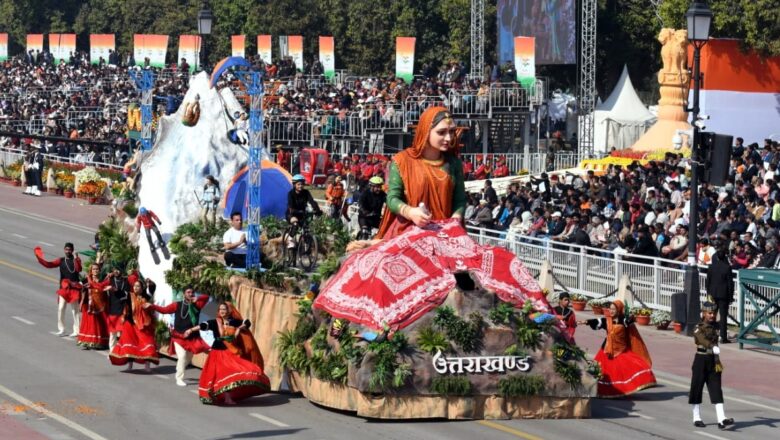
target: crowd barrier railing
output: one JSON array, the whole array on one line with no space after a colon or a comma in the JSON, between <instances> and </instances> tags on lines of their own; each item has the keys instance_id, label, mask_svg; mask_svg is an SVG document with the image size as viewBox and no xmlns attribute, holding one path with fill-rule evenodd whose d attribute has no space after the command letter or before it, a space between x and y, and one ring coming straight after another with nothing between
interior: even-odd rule
<instances>
[{"instance_id":1,"label":"crowd barrier railing","mask_svg":"<svg viewBox=\"0 0 780 440\"><path fill-rule=\"evenodd\" d=\"M499 110L506 111L510 111L530 108L531 103L528 92L523 87L516 83L494 83L490 85L489 103L490 112L489 116L492 117L493 112Z\"/></svg>"},{"instance_id":2,"label":"crowd barrier railing","mask_svg":"<svg viewBox=\"0 0 780 440\"><path fill-rule=\"evenodd\" d=\"M44 160L60 163L71 164L82 164L82 165L108 169L119 171L123 170L122 166L106 162L87 160L88 154L74 153L67 158L54 154L44 154ZM0 162L7 165L24 159L27 153L25 150L7 147L0 147Z\"/></svg>"},{"instance_id":3,"label":"crowd barrier railing","mask_svg":"<svg viewBox=\"0 0 780 440\"><path fill-rule=\"evenodd\" d=\"M553 241L525 236L515 236L508 239L506 232L483 228L469 227L469 235L481 244L493 245L508 249L520 258L532 274L539 276L544 260L550 262L556 281L556 288L592 298L608 297L614 293L623 275L628 275L634 295L648 307L666 311L671 311L672 294L683 293L683 284L686 264L671 260L637 256L629 254L623 255L598 248L566 244ZM706 283L706 266L700 266L701 301L707 300ZM729 315L733 317L740 317L740 300L730 304ZM749 304L744 309L745 320L749 320L756 316L756 309ZM780 331L780 315L776 315L770 320L775 331ZM739 292L739 273L734 271L735 292ZM772 297L780 287L774 289L764 288ZM760 330L769 331L764 325Z\"/></svg>"},{"instance_id":4,"label":"crowd barrier railing","mask_svg":"<svg viewBox=\"0 0 780 440\"><path fill-rule=\"evenodd\" d=\"M264 121L268 145L272 145L278 143L300 143L313 144L313 122L308 119L291 119L269 118Z\"/></svg>"},{"instance_id":5,"label":"crowd barrier railing","mask_svg":"<svg viewBox=\"0 0 780 440\"><path fill-rule=\"evenodd\" d=\"M423 112L428 108L434 106L440 106L449 107L448 103L442 98L437 96L413 95L406 98L404 102L404 124L406 130L410 126L417 124Z\"/></svg>"},{"instance_id":6,"label":"crowd barrier railing","mask_svg":"<svg viewBox=\"0 0 780 440\"><path fill-rule=\"evenodd\" d=\"M463 118L472 119L483 119L487 118L490 112L488 95L481 95L476 91L463 91L453 89L448 93L449 108L453 115Z\"/></svg>"}]
</instances>

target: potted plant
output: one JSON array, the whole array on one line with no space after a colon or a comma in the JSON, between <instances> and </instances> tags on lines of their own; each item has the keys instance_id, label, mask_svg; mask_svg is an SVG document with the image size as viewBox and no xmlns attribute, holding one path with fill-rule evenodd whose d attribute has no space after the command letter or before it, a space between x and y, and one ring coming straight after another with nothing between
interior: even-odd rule
<instances>
[{"instance_id":1,"label":"potted plant","mask_svg":"<svg viewBox=\"0 0 780 440\"><path fill-rule=\"evenodd\" d=\"M665 311L660 310L656 310L652 312L650 319L651 321L651 325L655 325L658 330L666 330L671 322L671 317L669 313Z\"/></svg>"},{"instance_id":2,"label":"potted plant","mask_svg":"<svg viewBox=\"0 0 780 440\"><path fill-rule=\"evenodd\" d=\"M572 294L571 296L571 300L572 308L576 311L582 311L584 310L587 303L586 297L582 295L578 294Z\"/></svg>"},{"instance_id":3,"label":"potted plant","mask_svg":"<svg viewBox=\"0 0 780 440\"><path fill-rule=\"evenodd\" d=\"M646 308L640 308L634 311L634 316L635 314L636 323L639 325L645 326L650 324L651 315L653 310Z\"/></svg>"},{"instance_id":4,"label":"potted plant","mask_svg":"<svg viewBox=\"0 0 780 440\"><path fill-rule=\"evenodd\" d=\"M678 322L674 322L673 325L675 333L679 333L678 334L682 333L683 327L683 323Z\"/></svg>"},{"instance_id":5,"label":"potted plant","mask_svg":"<svg viewBox=\"0 0 780 440\"><path fill-rule=\"evenodd\" d=\"M14 186L21 186L21 177L22 173L23 161L22 160L18 160L5 168L7 177L11 180Z\"/></svg>"},{"instance_id":6,"label":"potted plant","mask_svg":"<svg viewBox=\"0 0 780 440\"><path fill-rule=\"evenodd\" d=\"M592 299L586 302L591 307L592 311L595 315L603 315L603 307L604 303L602 299Z\"/></svg>"}]
</instances>

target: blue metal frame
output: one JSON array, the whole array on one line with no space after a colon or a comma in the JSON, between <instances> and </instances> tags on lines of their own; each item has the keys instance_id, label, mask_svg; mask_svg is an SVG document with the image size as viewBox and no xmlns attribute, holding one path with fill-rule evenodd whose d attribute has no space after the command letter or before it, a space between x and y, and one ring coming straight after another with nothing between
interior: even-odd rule
<instances>
[{"instance_id":1,"label":"blue metal frame","mask_svg":"<svg viewBox=\"0 0 780 440\"><path fill-rule=\"evenodd\" d=\"M264 94L263 72L255 71L238 71L233 72L245 86L250 97L251 101L249 117L249 131L247 195L248 199L247 220L248 227L247 232L247 246L246 269L261 268L260 220L261 216L261 177L263 150L264 148L262 136L264 125L262 109L262 102Z\"/></svg>"},{"instance_id":2,"label":"blue metal frame","mask_svg":"<svg viewBox=\"0 0 780 440\"><path fill-rule=\"evenodd\" d=\"M154 72L150 69L136 70L138 69L129 69L129 75L141 93L141 120L142 124L141 141L143 151L150 151L152 148L152 94L154 86Z\"/></svg>"},{"instance_id":3,"label":"blue metal frame","mask_svg":"<svg viewBox=\"0 0 780 440\"><path fill-rule=\"evenodd\" d=\"M771 320L780 313L780 292L776 289L780 282L780 272L773 269L741 269L739 273L739 323L740 327L737 339L741 350L745 344L755 346L767 350L780 351L780 336L774 327ZM752 305L756 315L749 321L745 315L747 305ZM757 330L763 323L768 329L768 334L760 335Z\"/></svg>"}]
</instances>

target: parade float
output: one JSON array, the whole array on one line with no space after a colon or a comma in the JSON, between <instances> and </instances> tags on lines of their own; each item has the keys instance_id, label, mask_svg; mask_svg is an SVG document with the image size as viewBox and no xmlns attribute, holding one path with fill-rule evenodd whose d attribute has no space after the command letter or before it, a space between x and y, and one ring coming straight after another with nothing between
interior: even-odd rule
<instances>
[{"instance_id":1,"label":"parade float","mask_svg":"<svg viewBox=\"0 0 780 440\"><path fill-rule=\"evenodd\" d=\"M225 115L239 105L228 88L212 89L204 75L194 77L187 98L198 95L201 109L197 124L182 125L183 107L175 114L161 118L154 150L143 157L134 169L136 198L118 202L110 227L128 230L134 242L132 206L153 209L162 220L160 226L173 258L154 264L144 239L137 240L139 272L158 283L155 301L162 306L175 300L186 285L217 299L231 299L243 317L253 321L252 330L263 356L272 391L300 392L313 403L366 417L388 419L442 418L453 419L577 418L590 417L590 398L595 396L600 369L564 333L543 292L519 259L503 248L477 245L457 222L447 222L424 229L414 228L395 239L355 246L342 222L324 216L311 221L311 232L319 242L316 268L309 272L283 264L286 223L276 215L262 218L262 269L235 271L223 265L221 236L228 227L224 219L206 227L198 222L198 206L194 192L208 173L231 185L221 205L225 213L236 208L247 157L245 148L230 141ZM276 174L262 191L288 192L287 177L270 166L262 168ZM157 335L163 346L168 335L165 323L159 323ZM369 259L379 269L368 274L360 270Z\"/></svg>"}]
</instances>

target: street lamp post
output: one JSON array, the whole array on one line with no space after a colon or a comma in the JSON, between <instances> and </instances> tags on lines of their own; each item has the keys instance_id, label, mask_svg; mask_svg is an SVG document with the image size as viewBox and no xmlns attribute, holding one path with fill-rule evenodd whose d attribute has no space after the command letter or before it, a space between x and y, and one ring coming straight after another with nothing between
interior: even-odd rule
<instances>
[{"instance_id":1,"label":"street lamp post","mask_svg":"<svg viewBox=\"0 0 780 440\"><path fill-rule=\"evenodd\" d=\"M693 138L691 155L692 173L690 185L691 192L690 197L688 243L688 264L685 271L684 288L687 293L687 307L686 334L692 335L700 314L700 285L696 251L697 247L698 231L697 232L699 203L698 198L699 174L701 159L701 143L698 124L700 80L701 80L700 65L700 50L709 40L709 30L712 18L712 13L706 3L702 0L695 0L686 13L688 39L694 47L693 56L693 106L688 110L692 113L693 131Z\"/></svg>"},{"instance_id":2,"label":"street lamp post","mask_svg":"<svg viewBox=\"0 0 780 440\"><path fill-rule=\"evenodd\" d=\"M207 0L203 0L202 3L201 8L198 13L198 31L201 36L201 46L200 57L201 65L200 63L201 70L206 70L206 65L208 61L208 54L207 50L206 37L212 33L212 27L214 20L214 16L212 12L209 8Z\"/></svg>"}]
</instances>

